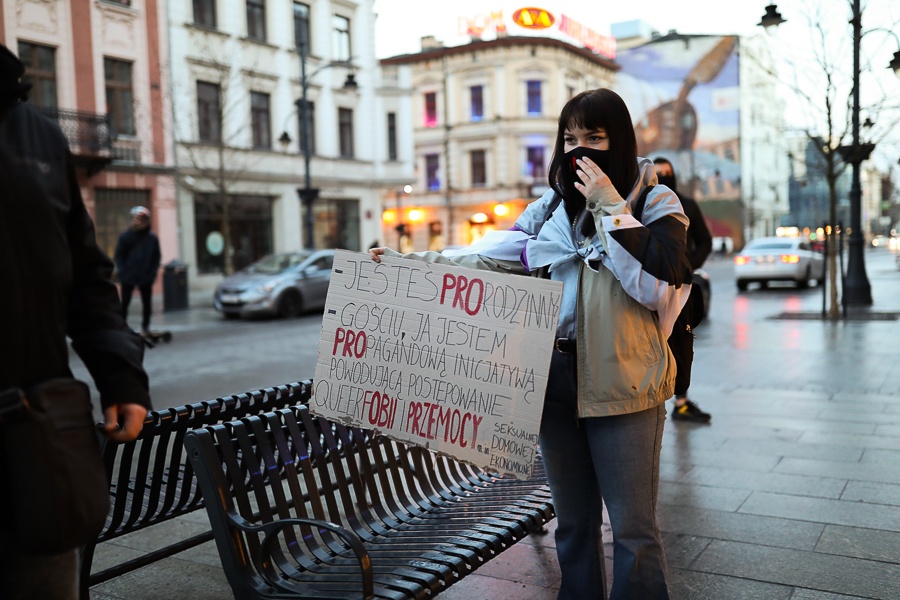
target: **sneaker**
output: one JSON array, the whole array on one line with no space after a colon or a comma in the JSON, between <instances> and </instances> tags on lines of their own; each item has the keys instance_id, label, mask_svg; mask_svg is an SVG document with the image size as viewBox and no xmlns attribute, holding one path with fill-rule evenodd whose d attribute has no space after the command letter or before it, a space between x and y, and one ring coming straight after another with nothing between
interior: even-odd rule
<instances>
[{"instance_id":1,"label":"sneaker","mask_svg":"<svg viewBox=\"0 0 900 600\"><path fill-rule=\"evenodd\" d=\"M711 415L700 409L694 402L687 400L685 404L679 407L678 406L674 407L672 414L673 419L676 420L691 421L701 423L709 423L711 419Z\"/></svg>"}]
</instances>

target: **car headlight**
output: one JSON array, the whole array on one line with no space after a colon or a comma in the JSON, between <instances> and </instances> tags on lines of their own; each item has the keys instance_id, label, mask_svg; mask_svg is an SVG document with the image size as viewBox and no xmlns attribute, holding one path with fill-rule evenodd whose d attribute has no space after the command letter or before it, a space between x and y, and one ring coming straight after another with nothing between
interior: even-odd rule
<instances>
[{"instance_id":1,"label":"car headlight","mask_svg":"<svg viewBox=\"0 0 900 600\"><path fill-rule=\"evenodd\" d=\"M267 294L271 292L279 285L279 281L272 281L261 285L257 287L257 292L261 294Z\"/></svg>"}]
</instances>

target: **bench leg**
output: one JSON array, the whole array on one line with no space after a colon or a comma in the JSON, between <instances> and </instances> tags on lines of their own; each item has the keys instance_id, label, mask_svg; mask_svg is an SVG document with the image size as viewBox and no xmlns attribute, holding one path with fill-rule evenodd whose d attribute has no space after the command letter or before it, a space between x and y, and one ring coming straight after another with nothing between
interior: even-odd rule
<instances>
[{"instance_id":1,"label":"bench leg","mask_svg":"<svg viewBox=\"0 0 900 600\"><path fill-rule=\"evenodd\" d=\"M90 588L90 579L92 564L95 548L95 544L89 544L82 547L78 550L79 567L78 565L79 579L79 596L80 600L89 600Z\"/></svg>"}]
</instances>

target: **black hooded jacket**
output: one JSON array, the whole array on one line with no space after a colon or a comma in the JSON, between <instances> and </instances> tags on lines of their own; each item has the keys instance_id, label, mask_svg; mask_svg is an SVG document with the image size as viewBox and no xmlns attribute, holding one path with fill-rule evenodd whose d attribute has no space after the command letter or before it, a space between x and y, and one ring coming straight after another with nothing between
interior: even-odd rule
<instances>
[{"instance_id":1,"label":"black hooded jacket","mask_svg":"<svg viewBox=\"0 0 900 600\"><path fill-rule=\"evenodd\" d=\"M712 238L698 203L694 199L683 194L677 190L677 180L674 173L670 176L658 176L658 182L665 185L674 191L681 202L683 210L689 221L687 236L688 253L692 269L695 270L700 269L712 250Z\"/></svg>"},{"instance_id":2,"label":"black hooded jacket","mask_svg":"<svg viewBox=\"0 0 900 600\"><path fill-rule=\"evenodd\" d=\"M123 285L142 286L152 285L155 280L160 266L161 256L158 238L153 234L149 227L142 229L130 229L122 233L118 239L114 258L119 280Z\"/></svg>"},{"instance_id":3,"label":"black hooded jacket","mask_svg":"<svg viewBox=\"0 0 900 600\"><path fill-rule=\"evenodd\" d=\"M25 388L57 377L70 377L67 336L89 370L100 393L102 407L120 403L135 403L150 407L147 376L142 366L143 340L123 322L117 290L111 280L112 262L96 244L93 224L81 197L67 143L58 126L10 91L10 80L0 78L0 112L0 286L0 391L12 387Z\"/></svg>"}]
</instances>

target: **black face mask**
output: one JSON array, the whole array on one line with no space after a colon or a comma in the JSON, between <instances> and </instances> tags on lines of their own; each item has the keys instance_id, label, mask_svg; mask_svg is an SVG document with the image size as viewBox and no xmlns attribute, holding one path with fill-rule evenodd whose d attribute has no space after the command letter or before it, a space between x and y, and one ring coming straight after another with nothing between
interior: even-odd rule
<instances>
[{"instance_id":1,"label":"black face mask","mask_svg":"<svg viewBox=\"0 0 900 600\"><path fill-rule=\"evenodd\" d=\"M660 185L664 185L673 191L677 192L676 185L676 179L674 175L657 175L657 180Z\"/></svg>"},{"instance_id":2,"label":"black face mask","mask_svg":"<svg viewBox=\"0 0 900 600\"><path fill-rule=\"evenodd\" d=\"M608 175L609 165L611 154L609 150L602 150L580 146L571 150L565 154L568 163L572 168L573 175L577 168L576 159L585 157L590 159Z\"/></svg>"},{"instance_id":3,"label":"black face mask","mask_svg":"<svg viewBox=\"0 0 900 600\"><path fill-rule=\"evenodd\" d=\"M589 158L602 170L608 174L609 164L611 155L609 150L601 150L579 146L565 153L565 158L560 174L563 180L562 185L565 198L583 200L583 196L575 187L575 182L582 182L576 173L579 169L575 161L580 158Z\"/></svg>"}]
</instances>

